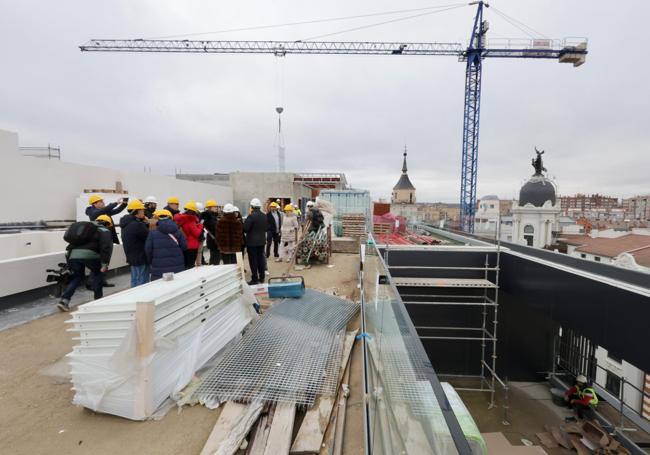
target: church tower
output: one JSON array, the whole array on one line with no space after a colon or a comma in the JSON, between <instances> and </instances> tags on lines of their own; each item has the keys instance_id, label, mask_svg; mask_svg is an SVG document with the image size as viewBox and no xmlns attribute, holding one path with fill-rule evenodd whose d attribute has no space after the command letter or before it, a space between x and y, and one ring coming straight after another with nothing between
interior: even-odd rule
<instances>
[{"instance_id":1,"label":"church tower","mask_svg":"<svg viewBox=\"0 0 650 455\"><path fill-rule=\"evenodd\" d=\"M393 188L391 199L391 204L416 204L415 189L408 176L407 163L407 150L405 145L403 156L403 160L402 173L397 183Z\"/></svg>"}]
</instances>

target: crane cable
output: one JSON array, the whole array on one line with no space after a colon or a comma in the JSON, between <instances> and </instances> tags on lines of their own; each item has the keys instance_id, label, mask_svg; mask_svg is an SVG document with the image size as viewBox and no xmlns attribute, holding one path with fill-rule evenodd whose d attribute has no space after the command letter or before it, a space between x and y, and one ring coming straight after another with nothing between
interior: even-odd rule
<instances>
[{"instance_id":1,"label":"crane cable","mask_svg":"<svg viewBox=\"0 0 650 455\"><path fill-rule=\"evenodd\" d=\"M374 27L397 22L408 20L420 17L427 16L463 7L467 5L464 3L437 10L399 18L389 20L385 21L347 29L342 30L335 32L319 35L314 36L300 40L301 41L308 41L327 37L345 33L360 30Z\"/></svg>"},{"instance_id":2,"label":"crane cable","mask_svg":"<svg viewBox=\"0 0 650 455\"><path fill-rule=\"evenodd\" d=\"M492 10L503 19L518 29L526 34L531 38L537 38L541 37L544 38L549 39L547 36L531 27L500 10L493 6L491 6L491 10Z\"/></svg>"},{"instance_id":3,"label":"crane cable","mask_svg":"<svg viewBox=\"0 0 650 455\"><path fill-rule=\"evenodd\" d=\"M455 3L443 5L408 9L385 11L365 14L337 17L332 18L316 19L301 21L245 27L192 33L160 36L145 38L143 39L170 39L195 36L224 33L257 30L277 28L320 23L341 21L364 18L422 11L427 11L456 6L466 6L466 3Z\"/></svg>"}]
</instances>

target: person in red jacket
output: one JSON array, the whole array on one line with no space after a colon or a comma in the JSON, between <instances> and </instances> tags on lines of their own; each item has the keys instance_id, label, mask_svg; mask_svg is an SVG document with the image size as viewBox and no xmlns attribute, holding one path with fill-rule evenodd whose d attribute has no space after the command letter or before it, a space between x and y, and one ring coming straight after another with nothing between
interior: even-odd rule
<instances>
[{"instance_id":1,"label":"person in red jacket","mask_svg":"<svg viewBox=\"0 0 650 455\"><path fill-rule=\"evenodd\" d=\"M590 418L593 413L593 409L598 403L598 398L596 393L593 388L588 386L587 378L581 374L576 377L575 385L567 390L564 397L568 407L575 409L580 419L585 417Z\"/></svg>"},{"instance_id":2,"label":"person in red jacket","mask_svg":"<svg viewBox=\"0 0 650 455\"><path fill-rule=\"evenodd\" d=\"M199 247L203 240L203 224L200 222L199 211L195 201L191 200L184 205L185 212L174 215L174 220L186 237L187 244L187 248L184 253L185 270L195 267Z\"/></svg>"}]
</instances>

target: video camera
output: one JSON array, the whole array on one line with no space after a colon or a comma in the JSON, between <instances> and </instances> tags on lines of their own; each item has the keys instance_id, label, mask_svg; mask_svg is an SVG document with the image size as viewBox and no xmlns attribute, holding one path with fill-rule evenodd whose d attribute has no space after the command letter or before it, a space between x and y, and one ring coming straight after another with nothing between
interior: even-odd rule
<instances>
[{"instance_id":1,"label":"video camera","mask_svg":"<svg viewBox=\"0 0 650 455\"><path fill-rule=\"evenodd\" d=\"M64 288L67 284L68 280L72 274L72 272L69 267L67 263L60 263L56 265L58 265L59 269L46 269L46 273L48 273L46 280L49 283L56 283L55 297L59 297L62 293Z\"/></svg>"}]
</instances>

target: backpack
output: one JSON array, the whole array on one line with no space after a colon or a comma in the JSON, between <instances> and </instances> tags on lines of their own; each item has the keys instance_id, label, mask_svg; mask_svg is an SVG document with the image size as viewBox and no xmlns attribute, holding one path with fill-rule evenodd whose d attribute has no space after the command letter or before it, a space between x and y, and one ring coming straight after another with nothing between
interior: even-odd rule
<instances>
[{"instance_id":1,"label":"backpack","mask_svg":"<svg viewBox=\"0 0 650 455\"><path fill-rule=\"evenodd\" d=\"M95 223L88 221L81 221L73 223L69 226L64 235L64 240L73 246L81 245L95 240L98 230L97 226Z\"/></svg>"}]
</instances>

